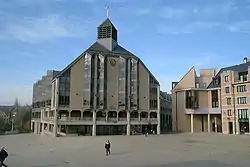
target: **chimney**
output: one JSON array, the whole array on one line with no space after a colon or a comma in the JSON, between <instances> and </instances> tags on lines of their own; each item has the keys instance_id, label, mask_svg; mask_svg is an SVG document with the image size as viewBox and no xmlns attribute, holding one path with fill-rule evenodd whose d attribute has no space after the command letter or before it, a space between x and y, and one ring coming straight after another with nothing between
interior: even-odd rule
<instances>
[{"instance_id":1,"label":"chimney","mask_svg":"<svg viewBox=\"0 0 250 167\"><path fill-rule=\"evenodd\" d=\"M243 62L245 63L249 62L248 61L247 57L244 57Z\"/></svg>"}]
</instances>

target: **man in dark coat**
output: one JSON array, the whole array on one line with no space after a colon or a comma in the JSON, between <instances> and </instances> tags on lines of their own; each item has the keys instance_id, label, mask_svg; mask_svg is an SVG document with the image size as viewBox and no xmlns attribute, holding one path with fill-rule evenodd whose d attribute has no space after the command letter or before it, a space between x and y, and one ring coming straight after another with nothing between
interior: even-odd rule
<instances>
[{"instance_id":1,"label":"man in dark coat","mask_svg":"<svg viewBox=\"0 0 250 167\"><path fill-rule=\"evenodd\" d=\"M5 160L8 156L8 154L4 147L2 147L0 151L0 167L3 167L1 166L7 167L6 163L5 165L4 162Z\"/></svg>"},{"instance_id":2,"label":"man in dark coat","mask_svg":"<svg viewBox=\"0 0 250 167\"><path fill-rule=\"evenodd\" d=\"M106 156L109 155L110 155L110 151L111 145L109 139L105 144Z\"/></svg>"}]
</instances>

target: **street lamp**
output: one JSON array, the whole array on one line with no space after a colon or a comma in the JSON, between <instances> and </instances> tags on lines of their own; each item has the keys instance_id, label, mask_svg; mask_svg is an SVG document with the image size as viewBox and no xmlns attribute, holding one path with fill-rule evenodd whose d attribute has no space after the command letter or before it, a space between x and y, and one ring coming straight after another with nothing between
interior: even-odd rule
<instances>
[{"instance_id":1,"label":"street lamp","mask_svg":"<svg viewBox=\"0 0 250 167\"><path fill-rule=\"evenodd\" d=\"M14 131L14 117L16 116L15 112L12 116L11 123L12 123L11 127L11 131Z\"/></svg>"}]
</instances>

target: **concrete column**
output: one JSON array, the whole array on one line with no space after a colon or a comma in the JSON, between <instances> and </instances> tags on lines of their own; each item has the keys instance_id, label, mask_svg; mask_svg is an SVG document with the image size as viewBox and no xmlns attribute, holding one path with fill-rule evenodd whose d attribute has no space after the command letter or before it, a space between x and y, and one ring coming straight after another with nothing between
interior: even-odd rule
<instances>
[{"instance_id":1,"label":"concrete column","mask_svg":"<svg viewBox=\"0 0 250 167\"><path fill-rule=\"evenodd\" d=\"M53 132L53 136L55 137L59 136L57 134L58 129L57 131L58 124L58 121L57 116L58 110L55 110L54 113L54 121Z\"/></svg>"},{"instance_id":2,"label":"concrete column","mask_svg":"<svg viewBox=\"0 0 250 167\"><path fill-rule=\"evenodd\" d=\"M117 111L117 123L119 120L119 111L117 109L116 113Z\"/></svg>"},{"instance_id":3,"label":"concrete column","mask_svg":"<svg viewBox=\"0 0 250 167\"><path fill-rule=\"evenodd\" d=\"M104 120L108 121L108 111L104 111L106 112L106 119Z\"/></svg>"},{"instance_id":4,"label":"concrete column","mask_svg":"<svg viewBox=\"0 0 250 167\"><path fill-rule=\"evenodd\" d=\"M44 133L45 123L42 123L42 133Z\"/></svg>"},{"instance_id":5,"label":"concrete column","mask_svg":"<svg viewBox=\"0 0 250 167\"><path fill-rule=\"evenodd\" d=\"M161 119L160 115L161 117L160 113L161 115L160 106L160 86L157 86L157 103L158 101L157 108L157 124L158 122L157 127L157 135L160 135L161 131Z\"/></svg>"},{"instance_id":6,"label":"concrete column","mask_svg":"<svg viewBox=\"0 0 250 167\"><path fill-rule=\"evenodd\" d=\"M236 134L240 134L240 129L238 119L236 121Z\"/></svg>"},{"instance_id":7,"label":"concrete column","mask_svg":"<svg viewBox=\"0 0 250 167\"><path fill-rule=\"evenodd\" d=\"M83 120L83 112L85 111L81 111L81 120Z\"/></svg>"},{"instance_id":8,"label":"concrete column","mask_svg":"<svg viewBox=\"0 0 250 167\"><path fill-rule=\"evenodd\" d=\"M93 123L92 132L92 136L96 136L96 112L94 109L93 114Z\"/></svg>"},{"instance_id":9,"label":"concrete column","mask_svg":"<svg viewBox=\"0 0 250 167\"><path fill-rule=\"evenodd\" d=\"M195 132L194 131L193 122L193 114L191 114L191 133Z\"/></svg>"},{"instance_id":10,"label":"concrete column","mask_svg":"<svg viewBox=\"0 0 250 167\"><path fill-rule=\"evenodd\" d=\"M130 119L130 111L127 111L127 135L129 136L131 132L130 133L131 129L130 131L131 128Z\"/></svg>"},{"instance_id":11,"label":"concrete column","mask_svg":"<svg viewBox=\"0 0 250 167\"><path fill-rule=\"evenodd\" d=\"M208 114L208 121L207 119L208 123L208 130L209 134L211 131L210 127L211 129L210 118L210 114Z\"/></svg>"},{"instance_id":12,"label":"concrete column","mask_svg":"<svg viewBox=\"0 0 250 167\"><path fill-rule=\"evenodd\" d=\"M150 121L150 112L148 112L148 121Z\"/></svg>"},{"instance_id":13,"label":"concrete column","mask_svg":"<svg viewBox=\"0 0 250 167\"><path fill-rule=\"evenodd\" d=\"M218 129L217 124L217 117L214 118L215 124L215 132L217 133L218 132L217 127Z\"/></svg>"},{"instance_id":14,"label":"concrete column","mask_svg":"<svg viewBox=\"0 0 250 167\"><path fill-rule=\"evenodd\" d=\"M68 120L71 121L71 111L69 111L69 115Z\"/></svg>"},{"instance_id":15,"label":"concrete column","mask_svg":"<svg viewBox=\"0 0 250 167\"><path fill-rule=\"evenodd\" d=\"M141 119L140 113L142 112L139 112L139 116L138 117L140 123Z\"/></svg>"},{"instance_id":16,"label":"concrete column","mask_svg":"<svg viewBox=\"0 0 250 167\"><path fill-rule=\"evenodd\" d=\"M248 118L249 116L248 120L249 118L249 129L248 127L249 131L248 133L250 133L250 128L249 130L250 126L250 116L249 115L250 113L248 113Z\"/></svg>"}]
</instances>

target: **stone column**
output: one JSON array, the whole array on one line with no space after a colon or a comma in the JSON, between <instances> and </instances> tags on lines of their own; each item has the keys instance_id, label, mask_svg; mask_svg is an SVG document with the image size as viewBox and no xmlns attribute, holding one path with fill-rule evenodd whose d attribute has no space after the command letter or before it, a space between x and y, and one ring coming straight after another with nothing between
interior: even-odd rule
<instances>
[{"instance_id":1,"label":"stone column","mask_svg":"<svg viewBox=\"0 0 250 167\"><path fill-rule=\"evenodd\" d=\"M214 118L215 124L215 132L217 133L218 132L217 127L217 117Z\"/></svg>"},{"instance_id":2,"label":"stone column","mask_svg":"<svg viewBox=\"0 0 250 167\"><path fill-rule=\"evenodd\" d=\"M194 131L193 122L193 114L191 114L191 133L195 132Z\"/></svg>"},{"instance_id":3,"label":"stone column","mask_svg":"<svg viewBox=\"0 0 250 167\"><path fill-rule=\"evenodd\" d=\"M210 118L210 114L208 114L208 121L207 119L208 123L208 133L212 132L211 131L210 127L211 129Z\"/></svg>"},{"instance_id":4,"label":"stone column","mask_svg":"<svg viewBox=\"0 0 250 167\"><path fill-rule=\"evenodd\" d=\"M56 137L58 136L57 133L58 122L57 113L58 113L57 110L58 112L57 108L54 112L54 123L53 132L53 136Z\"/></svg>"},{"instance_id":5,"label":"stone column","mask_svg":"<svg viewBox=\"0 0 250 167\"><path fill-rule=\"evenodd\" d=\"M160 108L160 86L157 86L157 103L158 101L157 108L157 135L160 135L161 131L161 127L160 129L161 125L160 127L161 123L160 113L161 115L160 111L161 113Z\"/></svg>"},{"instance_id":6,"label":"stone column","mask_svg":"<svg viewBox=\"0 0 250 167\"><path fill-rule=\"evenodd\" d=\"M131 132L129 131L131 131L130 118L130 111L127 111L127 134L129 137Z\"/></svg>"},{"instance_id":7,"label":"stone column","mask_svg":"<svg viewBox=\"0 0 250 167\"><path fill-rule=\"evenodd\" d=\"M92 132L92 136L96 136L96 112L94 109L93 114L93 123Z\"/></svg>"}]
</instances>

